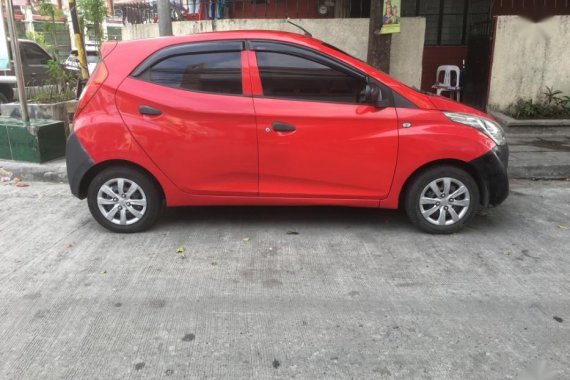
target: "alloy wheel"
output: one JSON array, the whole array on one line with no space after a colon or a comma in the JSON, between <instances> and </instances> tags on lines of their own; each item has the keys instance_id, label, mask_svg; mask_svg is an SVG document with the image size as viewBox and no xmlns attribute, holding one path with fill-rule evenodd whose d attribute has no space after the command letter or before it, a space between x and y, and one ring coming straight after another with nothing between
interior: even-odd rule
<instances>
[{"instance_id":1,"label":"alloy wheel","mask_svg":"<svg viewBox=\"0 0 570 380\"><path fill-rule=\"evenodd\" d=\"M105 218L114 224L119 225L131 225L141 221L147 210L147 198L145 193L141 187L133 181L125 178L114 178L104 183L99 189L97 196L97 204L100 212Z\"/></svg>"},{"instance_id":2,"label":"alloy wheel","mask_svg":"<svg viewBox=\"0 0 570 380\"><path fill-rule=\"evenodd\" d=\"M454 178L444 177L432 181L422 190L419 202L421 215L431 224L441 226L450 226L460 221L468 212L471 201L469 190L462 182Z\"/></svg>"}]
</instances>

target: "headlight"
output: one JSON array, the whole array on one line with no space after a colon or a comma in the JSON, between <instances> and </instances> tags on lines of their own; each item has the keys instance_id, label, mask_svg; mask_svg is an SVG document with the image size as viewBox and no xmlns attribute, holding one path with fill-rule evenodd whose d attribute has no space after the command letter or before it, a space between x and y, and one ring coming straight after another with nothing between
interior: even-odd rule
<instances>
[{"instance_id":1,"label":"headlight","mask_svg":"<svg viewBox=\"0 0 570 380\"><path fill-rule=\"evenodd\" d=\"M461 113L443 112L445 116L449 118L452 121L469 126L473 127L477 129L493 140L497 145L506 145L506 139L502 127L497 123L491 120L485 118L470 114Z\"/></svg>"}]
</instances>

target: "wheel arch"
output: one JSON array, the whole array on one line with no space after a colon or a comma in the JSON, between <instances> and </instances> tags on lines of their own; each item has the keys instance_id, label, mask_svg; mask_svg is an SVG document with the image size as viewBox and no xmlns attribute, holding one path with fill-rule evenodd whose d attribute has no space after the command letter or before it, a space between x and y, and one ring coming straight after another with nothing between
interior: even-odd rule
<instances>
[{"instance_id":1,"label":"wheel arch","mask_svg":"<svg viewBox=\"0 0 570 380\"><path fill-rule=\"evenodd\" d=\"M99 173L108 168L113 167L120 166L124 166L132 168L143 173L149 177L157 186L164 201L165 198L165 193L162 185L152 173L148 170L142 166L131 161L116 159L104 161L95 165L88 170L85 174L81 180L79 188L79 197L83 199L87 197L87 193L89 186L92 181Z\"/></svg>"},{"instance_id":2,"label":"wheel arch","mask_svg":"<svg viewBox=\"0 0 570 380\"><path fill-rule=\"evenodd\" d=\"M438 166L451 166L456 167L465 171L472 176L477 184L480 194L480 202L482 206L487 206L489 203L489 192L487 184L483 178L473 166L463 161L455 159L442 159L429 162L418 168L407 178L400 192L398 202L399 208L403 205L407 193L414 179L425 171Z\"/></svg>"}]
</instances>

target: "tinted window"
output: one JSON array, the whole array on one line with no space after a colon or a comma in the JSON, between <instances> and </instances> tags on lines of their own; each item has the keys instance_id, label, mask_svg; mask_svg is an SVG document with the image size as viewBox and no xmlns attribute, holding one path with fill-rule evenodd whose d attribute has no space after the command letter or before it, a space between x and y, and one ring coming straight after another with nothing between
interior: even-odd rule
<instances>
[{"instance_id":1,"label":"tinted window","mask_svg":"<svg viewBox=\"0 0 570 380\"><path fill-rule=\"evenodd\" d=\"M264 52L257 52L258 67L260 72L264 95L270 97L346 103L358 103L359 94L367 87L364 79L351 76L325 65L303 58L282 53Z\"/></svg>"},{"instance_id":2,"label":"tinted window","mask_svg":"<svg viewBox=\"0 0 570 380\"><path fill-rule=\"evenodd\" d=\"M47 61L52 58L43 50L38 46L33 44L25 43L21 45L22 49L24 53L29 64L47 64Z\"/></svg>"},{"instance_id":3,"label":"tinted window","mask_svg":"<svg viewBox=\"0 0 570 380\"><path fill-rule=\"evenodd\" d=\"M143 78L157 84L172 87L197 91L227 94L242 94L241 52L217 52L215 53L203 53L180 55L167 58L152 66L143 76Z\"/></svg>"}]
</instances>

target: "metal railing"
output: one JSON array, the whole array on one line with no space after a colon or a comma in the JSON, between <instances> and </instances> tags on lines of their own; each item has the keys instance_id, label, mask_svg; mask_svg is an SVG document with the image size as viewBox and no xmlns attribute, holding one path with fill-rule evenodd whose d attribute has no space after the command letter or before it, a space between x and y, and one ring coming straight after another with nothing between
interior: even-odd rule
<instances>
[{"instance_id":1,"label":"metal railing","mask_svg":"<svg viewBox=\"0 0 570 380\"><path fill-rule=\"evenodd\" d=\"M368 18L370 14L370 0L227 0L171 0L171 17L173 21L207 20L220 19L248 19L265 18L269 19L294 18ZM122 19L124 24L154 23L158 21L156 1L138 2L116 4L114 8L114 16Z\"/></svg>"}]
</instances>

